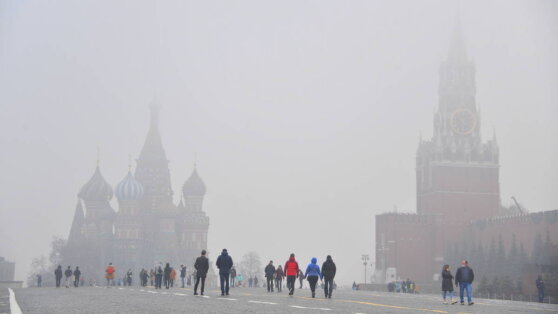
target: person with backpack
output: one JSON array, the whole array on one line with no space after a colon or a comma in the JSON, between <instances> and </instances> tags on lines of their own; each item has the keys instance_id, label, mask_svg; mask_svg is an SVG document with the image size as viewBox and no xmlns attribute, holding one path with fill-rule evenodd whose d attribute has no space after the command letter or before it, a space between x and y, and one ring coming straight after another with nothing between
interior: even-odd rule
<instances>
[{"instance_id":1,"label":"person with backpack","mask_svg":"<svg viewBox=\"0 0 558 314\"><path fill-rule=\"evenodd\" d=\"M311 260L311 262L307 267L304 276L308 280L310 287L312 298L315 298L315 291L318 278L323 279L323 276L320 270L320 268L317 264L317 260L314 256Z\"/></svg>"},{"instance_id":2,"label":"person with backpack","mask_svg":"<svg viewBox=\"0 0 558 314\"><path fill-rule=\"evenodd\" d=\"M220 280L221 292L221 296L229 295L229 284L230 272L233 265L233 261L231 257L228 253L227 249L223 249L221 255L217 258L216 265L219 270Z\"/></svg>"},{"instance_id":3,"label":"person with backpack","mask_svg":"<svg viewBox=\"0 0 558 314\"><path fill-rule=\"evenodd\" d=\"M322 273L324 280L324 286L325 298L330 298L331 300L334 281L334 280L336 273L336 266L332 259L332 258L329 254L326 258L326 260L322 265Z\"/></svg>"},{"instance_id":4,"label":"person with backpack","mask_svg":"<svg viewBox=\"0 0 558 314\"><path fill-rule=\"evenodd\" d=\"M284 268L285 274L287 278L287 287L289 290L289 296L290 296L294 295L295 285L296 280L299 273L299 266L295 258L295 254L291 252L289 259L285 264Z\"/></svg>"},{"instance_id":5,"label":"person with backpack","mask_svg":"<svg viewBox=\"0 0 558 314\"><path fill-rule=\"evenodd\" d=\"M204 288L206 276L209 269L209 262L206 256L206 250L202 250L201 252L201 256L197 258L194 265L195 273L195 278L194 295L197 295L197 291L198 285L201 279L201 288L200 292L203 297L204 293Z\"/></svg>"},{"instance_id":6,"label":"person with backpack","mask_svg":"<svg viewBox=\"0 0 558 314\"><path fill-rule=\"evenodd\" d=\"M269 292L273 292L273 286L276 269L273 264L273 261L270 261L268 265L266 267L264 271L266 279L267 291Z\"/></svg>"},{"instance_id":7,"label":"person with backpack","mask_svg":"<svg viewBox=\"0 0 558 314\"><path fill-rule=\"evenodd\" d=\"M109 287L112 285L114 285L114 281L116 270L112 263L108 263L110 264L106 267L105 273L105 277L107 280L107 287Z\"/></svg>"},{"instance_id":8,"label":"person with backpack","mask_svg":"<svg viewBox=\"0 0 558 314\"><path fill-rule=\"evenodd\" d=\"M63 275L63 270L62 272L61 264L60 266L59 264L54 273L55 273L56 288L59 288L61 284L61 279Z\"/></svg>"},{"instance_id":9,"label":"person with backpack","mask_svg":"<svg viewBox=\"0 0 558 314\"><path fill-rule=\"evenodd\" d=\"M461 263L461 267L457 270L455 280L455 285L460 287L460 301L461 305L464 305L464 290L467 293L468 305L473 305L472 298L472 284L474 280L474 271L470 268L467 260L463 260Z\"/></svg>"},{"instance_id":10,"label":"person with backpack","mask_svg":"<svg viewBox=\"0 0 558 314\"><path fill-rule=\"evenodd\" d=\"M445 304L449 304L446 300L446 295L449 294L449 299L450 299L449 303L453 304L457 303L457 301L453 301L454 292L453 285L453 280L454 278L450 270L450 266L446 264L446 265L443 266L443 269L441 274L442 278L442 282L443 302Z\"/></svg>"}]
</instances>

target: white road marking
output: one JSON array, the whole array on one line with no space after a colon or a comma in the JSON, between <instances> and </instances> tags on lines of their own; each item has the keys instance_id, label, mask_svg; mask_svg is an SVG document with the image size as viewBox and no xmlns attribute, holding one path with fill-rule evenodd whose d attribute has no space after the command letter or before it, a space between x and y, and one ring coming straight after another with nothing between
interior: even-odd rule
<instances>
[{"instance_id":1,"label":"white road marking","mask_svg":"<svg viewBox=\"0 0 558 314\"><path fill-rule=\"evenodd\" d=\"M186 294L180 293L173 293L174 295L181 296L186 296Z\"/></svg>"},{"instance_id":2,"label":"white road marking","mask_svg":"<svg viewBox=\"0 0 558 314\"><path fill-rule=\"evenodd\" d=\"M316 308L300 306L294 305L290 305L290 307L302 309L308 309L319 310L326 311L330 311L333 309L325 308Z\"/></svg>"},{"instance_id":3,"label":"white road marking","mask_svg":"<svg viewBox=\"0 0 558 314\"><path fill-rule=\"evenodd\" d=\"M157 294L159 292L151 291L145 291L149 293Z\"/></svg>"},{"instance_id":4,"label":"white road marking","mask_svg":"<svg viewBox=\"0 0 558 314\"><path fill-rule=\"evenodd\" d=\"M125 289L120 287L117 289L121 290Z\"/></svg>"},{"instance_id":5,"label":"white road marking","mask_svg":"<svg viewBox=\"0 0 558 314\"><path fill-rule=\"evenodd\" d=\"M211 298L209 296L201 295L203 296L199 296L205 298Z\"/></svg>"},{"instance_id":6,"label":"white road marking","mask_svg":"<svg viewBox=\"0 0 558 314\"><path fill-rule=\"evenodd\" d=\"M170 294L167 292L160 292L160 294Z\"/></svg>"},{"instance_id":7,"label":"white road marking","mask_svg":"<svg viewBox=\"0 0 558 314\"><path fill-rule=\"evenodd\" d=\"M251 303L264 304L275 305L278 303L271 302L257 301L251 300L247 302Z\"/></svg>"},{"instance_id":8,"label":"white road marking","mask_svg":"<svg viewBox=\"0 0 558 314\"><path fill-rule=\"evenodd\" d=\"M218 299L222 300L237 301L237 299L231 298L220 298Z\"/></svg>"},{"instance_id":9,"label":"white road marking","mask_svg":"<svg viewBox=\"0 0 558 314\"><path fill-rule=\"evenodd\" d=\"M11 288L9 288L9 297L11 314L22 314L21 308L19 306L16 300L15 295L15 294Z\"/></svg>"}]
</instances>

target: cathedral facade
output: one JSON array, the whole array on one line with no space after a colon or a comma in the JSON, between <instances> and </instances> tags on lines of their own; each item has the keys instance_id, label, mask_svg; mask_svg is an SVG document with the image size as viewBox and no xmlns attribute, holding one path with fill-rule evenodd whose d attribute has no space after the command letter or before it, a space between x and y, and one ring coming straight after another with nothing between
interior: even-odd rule
<instances>
[{"instance_id":1,"label":"cathedral facade","mask_svg":"<svg viewBox=\"0 0 558 314\"><path fill-rule=\"evenodd\" d=\"M547 235L548 241L558 241L558 211L528 214L520 207L505 208L501 205L499 175L499 149L495 135L486 141L481 138L481 114L476 102L475 64L467 57L464 36L458 24L454 29L447 58L440 66L438 93L439 102L434 117L433 135L431 140L420 140L416 155L416 213L399 213L393 212L376 215L375 223L376 247L376 281L387 282L410 278L422 284L436 281L443 264L457 266L461 258L470 259L474 249L468 249L469 253L450 254L458 247L471 247L488 249L489 243L499 240L506 251L519 242L528 253L533 250L533 239Z\"/></svg>"},{"instance_id":2,"label":"cathedral facade","mask_svg":"<svg viewBox=\"0 0 558 314\"><path fill-rule=\"evenodd\" d=\"M180 204L174 203L167 157L160 137L158 125L158 109L155 104L151 108L151 123L145 142L138 159L134 174L131 169L114 188L103 178L99 165L90 179L80 190L68 241L63 256L64 264L79 265L84 275L95 274L93 280L103 275L104 266L111 262L122 272L130 269L136 273L143 268L152 268L154 264L168 262L176 267L181 264L191 265L202 249L206 249L209 223L209 219L203 209L203 202L206 191L205 184L194 167L193 171L182 187ZM110 202L113 197L117 198L118 210L113 209Z\"/></svg>"}]
</instances>

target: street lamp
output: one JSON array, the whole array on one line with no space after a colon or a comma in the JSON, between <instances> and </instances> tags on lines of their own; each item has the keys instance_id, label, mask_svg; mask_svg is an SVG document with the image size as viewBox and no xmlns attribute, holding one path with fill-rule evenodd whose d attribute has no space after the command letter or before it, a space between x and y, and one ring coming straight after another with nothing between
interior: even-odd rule
<instances>
[{"instance_id":1,"label":"street lamp","mask_svg":"<svg viewBox=\"0 0 558 314\"><path fill-rule=\"evenodd\" d=\"M362 259L364 267L364 284L366 284L366 280L367 274L366 269L367 269L366 267L368 263L369 257L369 255L365 254L363 254L362 257Z\"/></svg>"}]
</instances>

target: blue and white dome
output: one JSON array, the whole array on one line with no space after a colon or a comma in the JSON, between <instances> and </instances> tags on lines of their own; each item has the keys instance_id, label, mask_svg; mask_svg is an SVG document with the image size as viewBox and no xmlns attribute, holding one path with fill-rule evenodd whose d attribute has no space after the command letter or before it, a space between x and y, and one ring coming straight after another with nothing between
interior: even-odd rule
<instances>
[{"instance_id":1,"label":"blue and white dome","mask_svg":"<svg viewBox=\"0 0 558 314\"><path fill-rule=\"evenodd\" d=\"M113 196L113 191L111 186L103 177L98 166L97 167L94 174L91 178L81 189L78 194L79 197L85 201L110 201Z\"/></svg>"},{"instance_id":2,"label":"blue and white dome","mask_svg":"<svg viewBox=\"0 0 558 314\"><path fill-rule=\"evenodd\" d=\"M185 183L184 182L183 189L183 193L184 197L193 196L198 196L203 197L206 193L206 185L198 174L196 169L194 167L194 169L191 175Z\"/></svg>"},{"instance_id":3,"label":"blue and white dome","mask_svg":"<svg viewBox=\"0 0 558 314\"><path fill-rule=\"evenodd\" d=\"M115 194L118 200L122 201L123 200L135 200L140 199L143 195L143 188L142 184L135 179L130 171L129 171L125 178L116 186L115 190Z\"/></svg>"}]
</instances>

